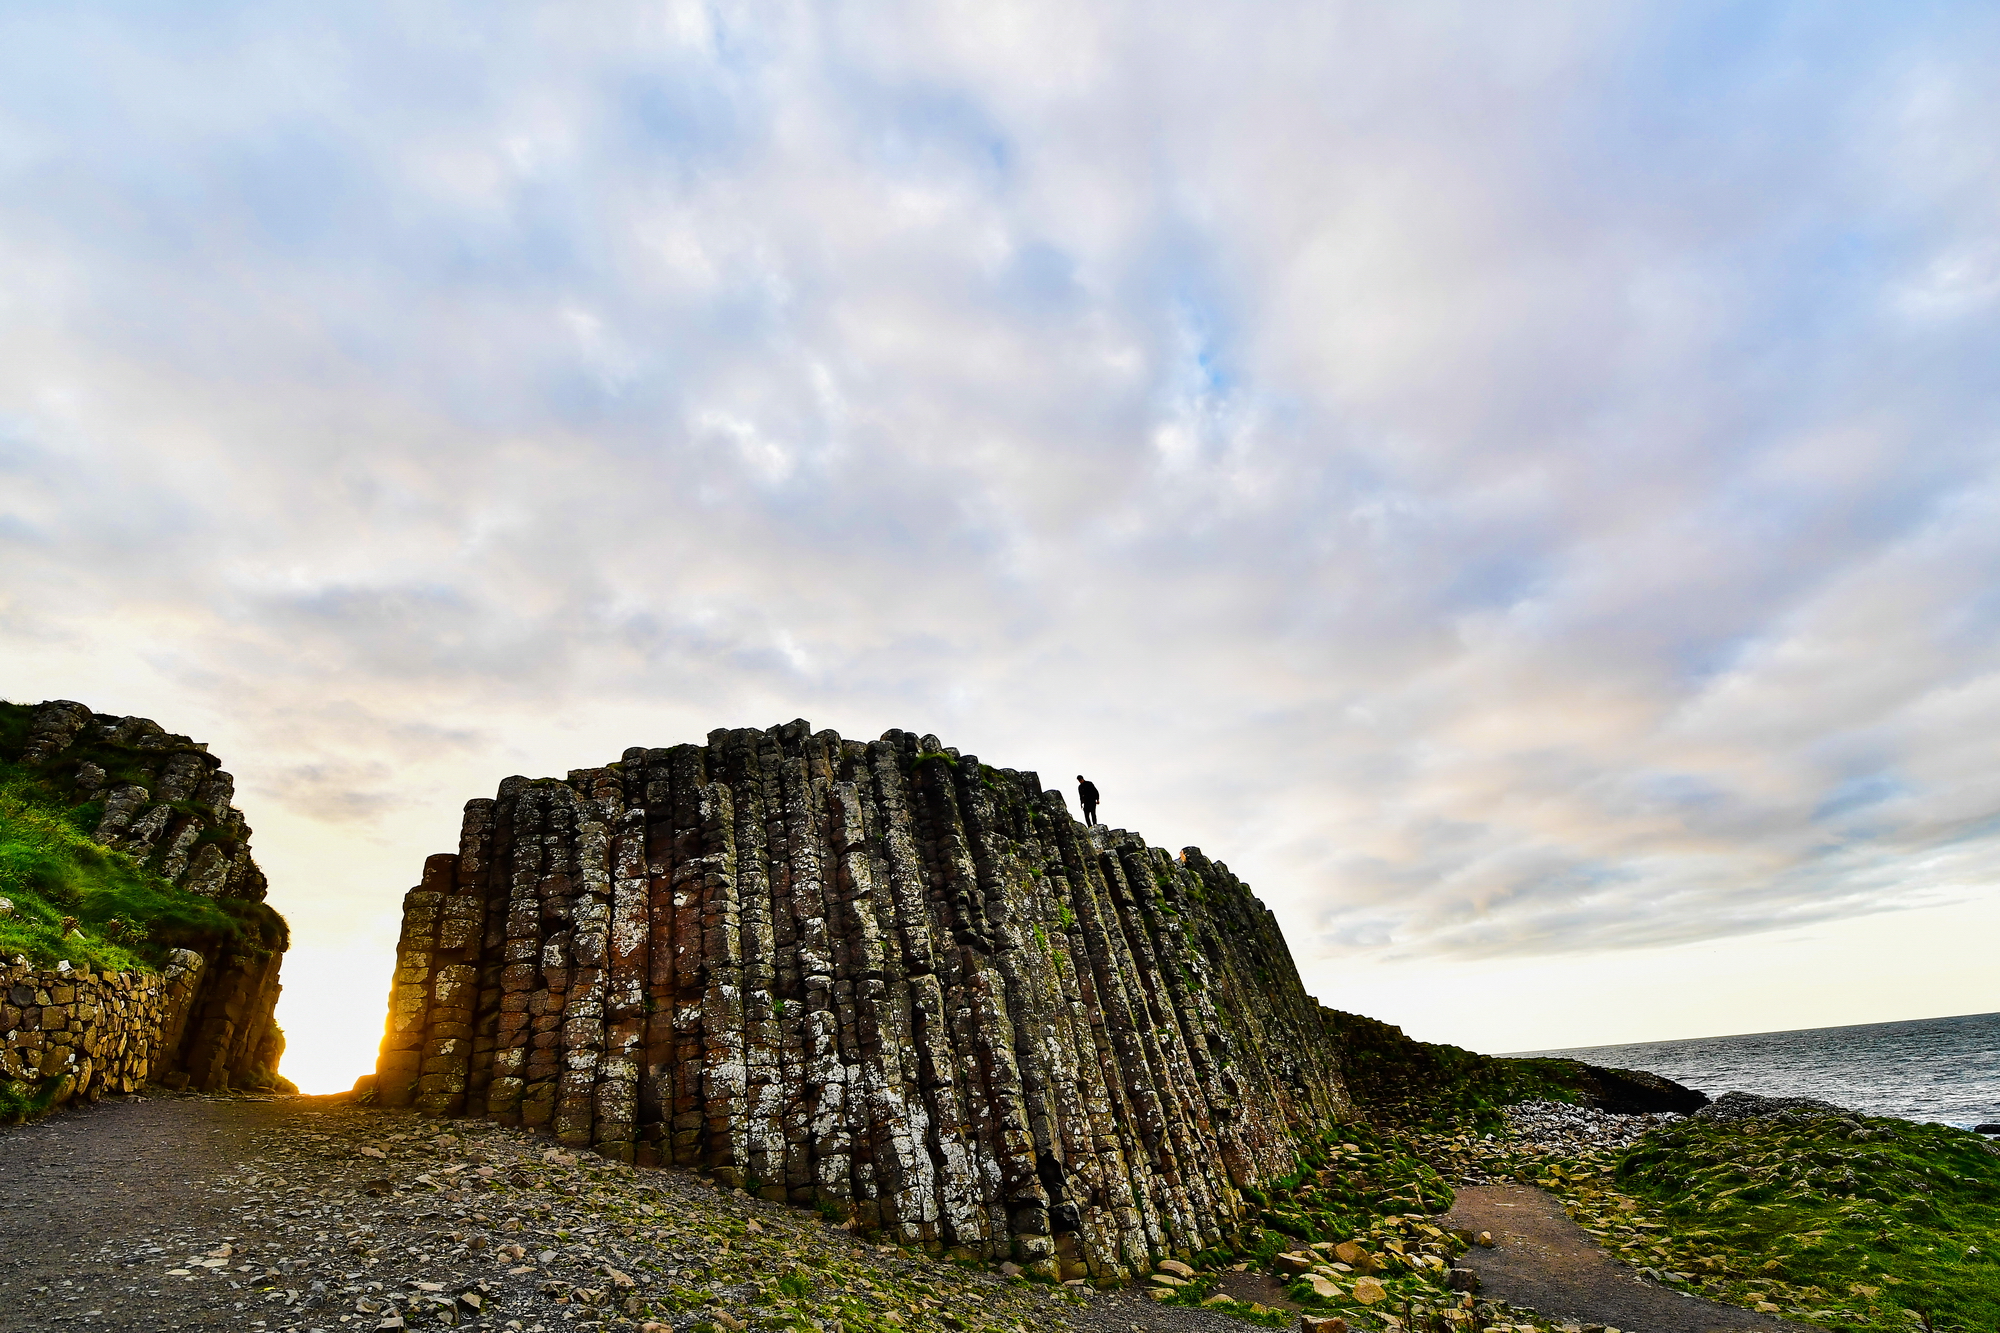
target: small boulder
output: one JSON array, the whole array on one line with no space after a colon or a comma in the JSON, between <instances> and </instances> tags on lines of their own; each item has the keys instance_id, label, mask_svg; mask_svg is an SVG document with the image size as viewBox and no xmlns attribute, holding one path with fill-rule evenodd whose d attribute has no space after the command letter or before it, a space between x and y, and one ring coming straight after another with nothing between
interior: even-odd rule
<instances>
[{"instance_id":1,"label":"small boulder","mask_svg":"<svg viewBox=\"0 0 2000 1333\"><path fill-rule=\"evenodd\" d=\"M1476 1293L1479 1289L1479 1276L1474 1270L1464 1267L1453 1267L1448 1274L1448 1289L1457 1292Z\"/></svg>"},{"instance_id":2,"label":"small boulder","mask_svg":"<svg viewBox=\"0 0 2000 1333\"><path fill-rule=\"evenodd\" d=\"M1357 1303L1366 1306L1371 1306L1386 1299L1389 1294L1381 1282L1371 1277L1363 1277L1356 1282L1351 1296Z\"/></svg>"},{"instance_id":3,"label":"small boulder","mask_svg":"<svg viewBox=\"0 0 2000 1333\"><path fill-rule=\"evenodd\" d=\"M1304 1273L1311 1269L1315 1261L1312 1255L1300 1252L1288 1252L1278 1254L1273 1261L1274 1268L1281 1273L1290 1274Z\"/></svg>"},{"instance_id":4,"label":"small boulder","mask_svg":"<svg viewBox=\"0 0 2000 1333\"><path fill-rule=\"evenodd\" d=\"M1337 1316L1317 1316L1303 1312L1300 1316L1299 1333L1348 1333L1348 1326L1344 1318Z\"/></svg>"},{"instance_id":5,"label":"small boulder","mask_svg":"<svg viewBox=\"0 0 2000 1333\"><path fill-rule=\"evenodd\" d=\"M1157 1268L1180 1277L1191 1279L1195 1274L1195 1269L1183 1262L1172 1259L1158 1261Z\"/></svg>"}]
</instances>

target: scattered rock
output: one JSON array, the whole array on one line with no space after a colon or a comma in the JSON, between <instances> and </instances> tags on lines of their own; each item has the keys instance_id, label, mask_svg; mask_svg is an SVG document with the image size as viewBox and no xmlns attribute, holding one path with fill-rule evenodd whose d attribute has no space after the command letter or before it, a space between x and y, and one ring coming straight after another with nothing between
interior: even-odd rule
<instances>
[{"instance_id":1,"label":"scattered rock","mask_svg":"<svg viewBox=\"0 0 2000 1333\"><path fill-rule=\"evenodd\" d=\"M1696 1113L1695 1119L1715 1121L1733 1121L1792 1112L1814 1115L1849 1115L1850 1111L1820 1099L1802 1097L1784 1098L1771 1098L1745 1092L1730 1092Z\"/></svg>"},{"instance_id":2,"label":"scattered rock","mask_svg":"<svg viewBox=\"0 0 2000 1333\"><path fill-rule=\"evenodd\" d=\"M1386 1299L1389 1294L1381 1282L1372 1277L1362 1277L1356 1281L1352 1294L1353 1299L1358 1303L1365 1306L1371 1306Z\"/></svg>"}]
</instances>

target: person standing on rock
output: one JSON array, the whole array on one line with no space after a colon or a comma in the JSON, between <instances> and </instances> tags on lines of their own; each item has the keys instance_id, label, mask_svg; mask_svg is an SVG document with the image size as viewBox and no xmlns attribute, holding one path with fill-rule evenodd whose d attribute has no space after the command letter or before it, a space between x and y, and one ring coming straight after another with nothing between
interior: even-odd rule
<instances>
[{"instance_id":1,"label":"person standing on rock","mask_svg":"<svg viewBox=\"0 0 2000 1333\"><path fill-rule=\"evenodd\" d=\"M1082 775L1077 775L1079 799L1085 813L1087 826L1097 824L1095 812L1100 799L1098 789Z\"/></svg>"}]
</instances>

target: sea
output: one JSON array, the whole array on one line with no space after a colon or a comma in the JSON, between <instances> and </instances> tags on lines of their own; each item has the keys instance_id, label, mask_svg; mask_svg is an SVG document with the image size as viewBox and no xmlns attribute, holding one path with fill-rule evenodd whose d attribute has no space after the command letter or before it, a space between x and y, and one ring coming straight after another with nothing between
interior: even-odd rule
<instances>
[{"instance_id":1,"label":"sea","mask_svg":"<svg viewBox=\"0 0 2000 1333\"><path fill-rule=\"evenodd\" d=\"M1716 1097L1739 1090L1767 1097L1813 1097L1864 1113L1965 1127L2000 1121L2000 1012L1872 1024L1522 1053L1575 1058L1595 1065L1654 1072Z\"/></svg>"}]
</instances>

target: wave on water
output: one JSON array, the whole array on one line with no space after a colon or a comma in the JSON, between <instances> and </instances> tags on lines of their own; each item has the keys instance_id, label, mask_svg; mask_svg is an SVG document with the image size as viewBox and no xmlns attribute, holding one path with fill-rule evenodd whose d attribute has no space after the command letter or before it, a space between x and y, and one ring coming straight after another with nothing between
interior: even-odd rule
<instances>
[{"instance_id":1,"label":"wave on water","mask_svg":"<svg viewBox=\"0 0 2000 1333\"><path fill-rule=\"evenodd\" d=\"M2000 1121L2000 1012L1851 1026L1521 1053L1525 1055L1572 1057L1603 1066L1651 1071L1717 1097L1734 1090L1770 1097L1814 1097L1869 1114L1970 1127L1975 1124Z\"/></svg>"}]
</instances>

